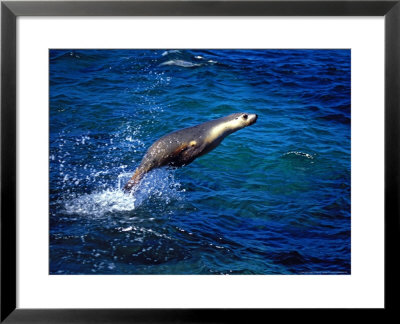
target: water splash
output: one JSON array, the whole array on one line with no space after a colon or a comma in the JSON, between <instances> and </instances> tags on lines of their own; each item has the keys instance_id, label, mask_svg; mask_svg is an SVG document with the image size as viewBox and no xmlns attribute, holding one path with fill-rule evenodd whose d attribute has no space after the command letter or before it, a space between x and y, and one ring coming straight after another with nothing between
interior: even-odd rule
<instances>
[{"instance_id":1,"label":"water splash","mask_svg":"<svg viewBox=\"0 0 400 324\"><path fill-rule=\"evenodd\" d=\"M87 194L79 195L69 200L65 201L64 205L65 213L70 214L77 214L85 216L91 215L94 216L102 216L106 213L120 211L131 211L137 206L135 198L125 194L120 190L108 189L103 191Z\"/></svg>"},{"instance_id":2,"label":"water splash","mask_svg":"<svg viewBox=\"0 0 400 324\"><path fill-rule=\"evenodd\" d=\"M84 216L88 216L101 217L108 213L125 212L129 212L135 210L145 202L150 200L159 205L167 205L176 200L182 200L185 189L181 189L181 184L174 179L173 170L165 169L158 169L147 174L137 187L128 195L121 189L130 177L132 173L123 173L118 176L118 183L116 188L109 188L87 194L74 194L64 202L64 210L66 214L78 214Z\"/></svg>"}]
</instances>

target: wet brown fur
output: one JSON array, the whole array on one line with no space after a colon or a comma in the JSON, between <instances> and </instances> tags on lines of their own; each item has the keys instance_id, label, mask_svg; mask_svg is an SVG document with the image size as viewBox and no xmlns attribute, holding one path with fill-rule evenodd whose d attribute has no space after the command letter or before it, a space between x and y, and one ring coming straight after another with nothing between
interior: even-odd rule
<instances>
[{"instance_id":1,"label":"wet brown fur","mask_svg":"<svg viewBox=\"0 0 400 324\"><path fill-rule=\"evenodd\" d=\"M143 158L141 163L123 189L126 192L130 192L140 181L146 173L153 169L165 166L179 167L190 164L198 157L203 155L209 152L219 145L226 136L239 129L253 124L257 120L257 115L252 115L253 121L243 126L233 130L223 131L219 136L210 139L210 131L221 125L234 119L247 114L233 114L226 117L211 121L192 127L180 130L167 134L152 144Z\"/></svg>"}]
</instances>

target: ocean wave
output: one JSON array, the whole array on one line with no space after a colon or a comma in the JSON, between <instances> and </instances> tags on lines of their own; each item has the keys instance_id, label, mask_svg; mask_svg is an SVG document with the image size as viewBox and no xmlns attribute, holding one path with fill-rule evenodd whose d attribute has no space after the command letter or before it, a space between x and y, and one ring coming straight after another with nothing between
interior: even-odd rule
<instances>
[{"instance_id":1,"label":"ocean wave","mask_svg":"<svg viewBox=\"0 0 400 324\"><path fill-rule=\"evenodd\" d=\"M313 160L315 158L310 154L298 151L291 151L286 153L285 153L282 155L283 157L292 156L300 157Z\"/></svg>"},{"instance_id":2,"label":"ocean wave","mask_svg":"<svg viewBox=\"0 0 400 324\"><path fill-rule=\"evenodd\" d=\"M170 60L162 63L158 66L176 66L188 68L194 67L198 67L203 65L204 64L197 63L193 63L188 61L177 59L175 60Z\"/></svg>"},{"instance_id":3,"label":"ocean wave","mask_svg":"<svg viewBox=\"0 0 400 324\"><path fill-rule=\"evenodd\" d=\"M167 50L165 51L160 55L165 56L170 54L174 54L182 52L179 50Z\"/></svg>"}]
</instances>

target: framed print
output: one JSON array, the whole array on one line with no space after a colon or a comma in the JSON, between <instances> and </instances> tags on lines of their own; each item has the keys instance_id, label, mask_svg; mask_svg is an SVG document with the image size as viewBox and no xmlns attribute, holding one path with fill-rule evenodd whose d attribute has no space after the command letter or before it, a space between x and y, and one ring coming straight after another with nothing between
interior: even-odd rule
<instances>
[{"instance_id":1,"label":"framed print","mask_svg":"<svg viewBox=\"0 0 400 324\"><path fill-rule=\"evenodd\" d=\"M237 314L253 316L275 309L361 309L394 310L393 293L398 283L393 262L398 252L399 74L399 27L400 4L396 1L95 1L91 2L69 1L3 1L2 6L2 65L1 138L2 142L1 255L1 320L7 322L114 322L147 321L164 322L233 321Z\"/></svg>"}]
</instances>

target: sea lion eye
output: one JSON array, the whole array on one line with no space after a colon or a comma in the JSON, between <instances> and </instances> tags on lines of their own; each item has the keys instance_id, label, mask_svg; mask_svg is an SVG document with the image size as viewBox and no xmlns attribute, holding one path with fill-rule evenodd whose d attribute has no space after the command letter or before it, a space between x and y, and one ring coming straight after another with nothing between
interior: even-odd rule
<instances>
[{"instance_id":1,"label":"sea lion eye","mask_svg":"<svg viewBox=\"0 0 400 324\"><path fill-rule=\"evenodd\" d=\"M248 116L247 114L244 114L243 117L245 120L249 117Z\"/></svg>"}]
</instances>

